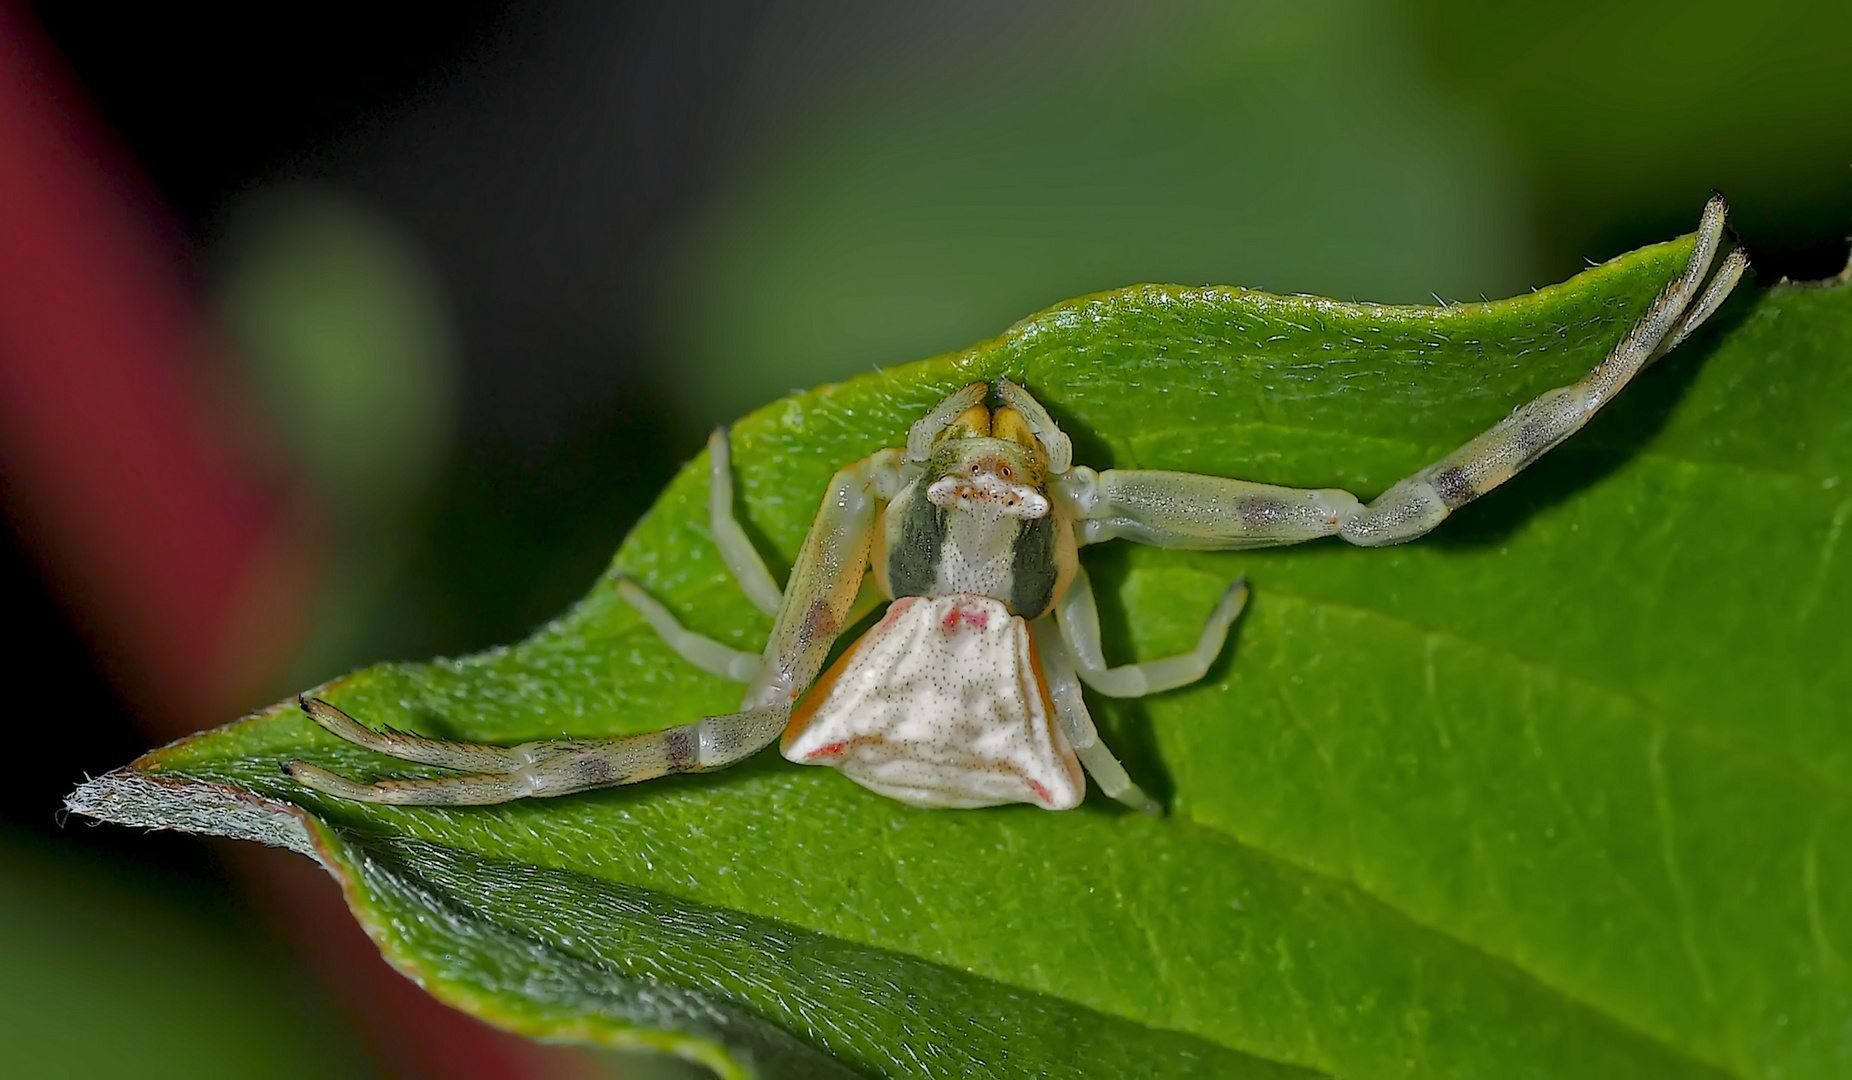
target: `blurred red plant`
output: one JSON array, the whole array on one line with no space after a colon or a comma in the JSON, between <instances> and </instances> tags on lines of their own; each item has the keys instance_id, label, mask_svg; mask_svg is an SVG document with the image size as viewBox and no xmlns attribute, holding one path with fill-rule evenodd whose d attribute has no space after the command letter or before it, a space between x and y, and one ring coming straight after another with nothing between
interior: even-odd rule
<instances>
[{"instance_id":1,"label":"blurred red plant","mask_svg":"<svg viewBox=\"0 0 1852 1080\"><path fill-rule=\"evenodd\" d=\"M312 491L263 444L253 395L240 393L192 283L185 243L137 168L94 116L82 91L29 14L0 2L0 500L8 519L149 736L164 741L219 722L264 700L303 640L324 562L327 532ZM385 1067L400 1075L510 1077L578 1074L585 1062L501 1033L437 1003L392 973L348 915L334 885L275 852L233 858L370 1035ZM47 708L36 722L68 724L79 740L84 718Z\"/></svg>"}]
</instances>

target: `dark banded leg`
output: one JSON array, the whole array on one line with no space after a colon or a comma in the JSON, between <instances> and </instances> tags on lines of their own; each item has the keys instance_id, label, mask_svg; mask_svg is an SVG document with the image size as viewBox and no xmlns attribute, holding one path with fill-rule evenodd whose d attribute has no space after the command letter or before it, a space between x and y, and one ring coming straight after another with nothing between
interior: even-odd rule
<instances>
[{"instance_id":1,"label":"dark banded leg","mask_svg":"<svg viewBox=\"0 0 1852 1080\"><path fill-rule=\"evenodd\" d=\"M1393 486L1366 506L1346 491L1295 489L1181 472L1073 468L1050 484L1058 509L1074 520L1077 539L1084 544L1120 537L1159 547L1201 550L1237 550L1294 544L1335 534L1359 546L1378 546L1408 541L1434 528L1455 509L1492 490L1578 430L1640 370L1696 330L1722 304L1748 267L1747 254L1734 249L1704 284L1723 237L1726 208L1721 198L1713 198L1705 209L1688 264L1602 363L1578 383L1546 392L1459 449Z\"/></svg>"},{"instance_id":2,"label":"dark banded leg","mask_svg":"<svg viewBox=\"0 0 1852 1080\"><path fill-rule=\"evenodd\" d=\"M1610 355L1581 381L1546 392L1459 449L1398 483L1339 523L1338 534L1355 545L1379 546L1403 542L1428 532L1453 511L1497 487L1578 430L1654 358L1684 339L1720 306L1747 268L1747 255L1739 247L1726 258L1707 289L1699 294L1724 233L1726 207L1721 197L1714 197L1706 207L1686 270L1666 288Z\"/></svg>"},{"instance_id":3,"label":"dark banded leg","mask_svg":"<svg viewBox=\"0 0 1852 1080\"><path fill-rule=\"evenodd\" d=\"M304 698L301 706L322 726L349 741L401 759L450 768L485 770L475 775L361 783L300 760L289 763L285 770L300 783L324 793L358 801L406 805L486 805L533 797L548 797L633 783L670 774L721 768L751 755L779 736L788 720L788 709L762 708L713 717L662 731L619 739L542 741L506 748L433 740L402 734L372 732L325 702Z\"/></svg>"},{"instance_id":4,"label":"dark banded leg","mask_svg":"<svg viewBox=\"0 0 1852 1080\"><path fill-rule=\"evenodd\" d=\"M536 742L504 747L439 740L402 732L371 730L341 710L322 700L304 696L297 699L299 707L322 728L342 739L370 750L406 761L474 772L510 772L570 747L560 743Z\"/></svg>"},{"instance_id":5,"label":"dark banded leg","mask_svg":"<svg viewBox=\"0 0 1852 1080\"><path fill-rule=\"evenodd\" d=\"M751 679L740 711L642 735L617 739L540 741L507 748L429 739L401 733L373 731L323 701L302 698L302 707L320 726L349 742L403 760L473 772L467 776L357 782L307 762L290 762L285 770L300 783L328 794L359 801L408 805L484 805L634 783L673 773L717 769L746 758L777 739L788 722L793 702L816 677L832 645L858 608L881 488L890 486L900 452L888 449L844 469L833 478L792 573L767 646L760 658L742 654L680 628L671 615L630 582L620 583L620 591L684 657L719 675Z\"/></svg>"}]
</instances>

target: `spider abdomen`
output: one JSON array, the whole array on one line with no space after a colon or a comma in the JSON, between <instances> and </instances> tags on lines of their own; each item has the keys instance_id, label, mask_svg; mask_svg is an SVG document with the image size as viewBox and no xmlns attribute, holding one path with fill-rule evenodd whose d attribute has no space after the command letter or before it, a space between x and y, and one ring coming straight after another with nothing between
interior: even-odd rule
<instances>
[{"instance_id":1,"label":"spider abdomen","mask_svg":"<svg viewBox=\"0 0 1852 1080\"><path fill-rule=\"evenodd\" d=\"M994 598L967 596L904 597L815 683L787 727L781 746L785 758L801 764L831 765L869 790L921 807L962 808L1025 802L1053 810L1077 806L1084 794L1084 778L1072 747L1059 728L1026 622Z\"/></svg>"}]
</instances>

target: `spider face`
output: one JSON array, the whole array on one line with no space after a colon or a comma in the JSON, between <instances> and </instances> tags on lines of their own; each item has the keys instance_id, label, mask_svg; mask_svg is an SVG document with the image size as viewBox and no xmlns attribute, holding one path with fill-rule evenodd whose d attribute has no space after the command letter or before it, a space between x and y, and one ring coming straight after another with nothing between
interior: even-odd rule
<instances>
[{"instance_id":1,"label":"spider face","mask_svg":"<svg viewBox=\"0 0 1852 1080\"><path fill-rule=\"evenodd\" d=\"M1033 452L1015 443L992 438L970 437L948 441L930 463L925 491L928 502L939 508L967 513L1030 520L1047 516L1051 502L1041 487L1042 474Z\"/></svg>"},{"instance_id":2,"label":"spider face","mask_svg":"<svg viewBox=\"0 0 1852 1080\"><path fill-rule=\"evenodd\" d=\"M1018 410L1005 406L993 412L979 403L963 411L940 433L921 474L896 495L878 522L873 565L878 585L891 597L969 595L1000 600L1012 614L1034 619L1050 609L1072 577L1076 559L1071 526L1052 510L1048 453Z\"/></svg>"}]
</instances>

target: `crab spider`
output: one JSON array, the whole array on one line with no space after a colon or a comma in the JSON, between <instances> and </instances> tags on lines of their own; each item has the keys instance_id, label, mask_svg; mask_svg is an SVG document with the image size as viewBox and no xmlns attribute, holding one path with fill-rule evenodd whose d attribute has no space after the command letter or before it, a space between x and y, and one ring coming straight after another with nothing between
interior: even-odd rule
<instances>
[{"instance_id":1,"label":"crab spider","mask_svg":"<svg viewBox=\"0 0 1852 1080\"><path fill-rule=\"evenodd\" d=\"M328 794L368 802L433 805L488 804L575 792L733 764L778 739L793 762L835 766L864 787L920 807L961 808L1025 802L1049 809L1071 809L1084 795L1083 766L1106 795L1139 810L1159 811L1099 739L1083 698L1082 683L1109 697L1135 697L1191 684L1209 669L1247 596L1244 580L1228 587L1188 653L1118 668L1104 662L1093 594L1076 549L1118 537L1166 548L1234 550L1293 544L1334 535L1361 546L1389 545L1424 535L1455 510L1500 484L1579 429L1642 368L1685 338L1715 311L1748 267L1745 252L1734 249L1705 283L1724 233L1726 209L1720 196L1706 205L1689 263L1599 366L1574 385L1548 391L1453 452L1401 481L1367 504L1342 489L1303 490L1181 472L1093 469L1073 464L1070 441L1030 393L1007 379L964 386L912 425L904 447L884 449L834 475L784 589L778 587L733 516L729 445L724 429L711 437L709 519L722 558L748 598L775 621L763 653L739 652L684 628L634 581L617 584L621 595L688 664L748 686L739 711L631 738L537 741L503 749L371 730L319 699L300 701L314 721L344 739L392 757L476 774L362 784L301 761L286 767L299 782ZM867 574L891 603L882 619L824 671L831 645L859 615L857 601Z\"/></svg>"}]
</instances>

